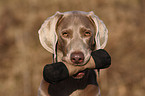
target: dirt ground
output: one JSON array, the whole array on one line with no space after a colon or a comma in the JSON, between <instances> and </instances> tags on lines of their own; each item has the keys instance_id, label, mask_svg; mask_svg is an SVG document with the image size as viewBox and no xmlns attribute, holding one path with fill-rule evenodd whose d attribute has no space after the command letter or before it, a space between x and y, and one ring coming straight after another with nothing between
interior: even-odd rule
<instances>
[{"instance_id":1,"label":"dirt ground","mask_svg":"<svg viewBox=\"0 0 145 96\"><path fill-rule=\"evenodd\" d=\"M41 45L39 41L38 34L38 30L43 22L46 18L52 15L57 11L63 12L67 11L78 10L87 12L92 11L102 19L106 25L109 31L109 37L107 45L105 49L111 54L112 60L112 64L110 68L106 70L101 71L99 81L100 83L102 96L144 96L145 92L145 30L145 0L0 0L0 96L36 96L38 88L42 78L42 70L44 65L52 61L51 54L44 49Z\"/></svg>"}]
</instances>

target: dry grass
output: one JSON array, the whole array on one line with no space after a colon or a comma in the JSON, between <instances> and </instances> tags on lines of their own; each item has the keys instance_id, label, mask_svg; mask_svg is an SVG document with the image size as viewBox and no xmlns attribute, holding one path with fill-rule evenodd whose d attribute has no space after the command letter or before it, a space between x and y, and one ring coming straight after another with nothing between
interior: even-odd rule
<instances>
[{"instance_id":1,"label":"dry grass","mask_svg":"<svg viewBox=\"0 0 145 96\"><path fill-rule=\"evenodd\" d=\"M44 65L51 62L50 54L40 45L37 32L40 26L45 19L53 14L57 11L63 12L72 10L93 11L104 21L107 26L109 30L109 40L106 49L112 56L112 65L110 69L106 70L106 72L102 72L100 80L101 82L102 96L144 96L145 92L145 78L144 74L145 62L145 26L145 0L1 0L0 3L0 96L36 96L38 87L42 78L42 69Z\"/></svg>"}]
</instances>

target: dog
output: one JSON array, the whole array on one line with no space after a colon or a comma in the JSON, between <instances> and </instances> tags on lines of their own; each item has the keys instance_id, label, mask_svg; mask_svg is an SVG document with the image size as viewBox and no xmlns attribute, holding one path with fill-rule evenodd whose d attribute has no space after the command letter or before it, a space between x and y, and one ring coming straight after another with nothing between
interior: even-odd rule
<instances>
[{"instance_id":1,"label":"dog","mask_svg":"<svg viewBox=\"0 0 145 96\"><path fill-rule=\"evenodd\" d=\"M45 49L53 54L53 62L64 62L70 65L77 66L82 66L91 65L93 61L90 60L91 54L92 51L100 49L103 49L106 45L108 37L108 31L105 25L102 20L101 20L91 11L92 12L74 11L68 11L70 12L59 13L61 12L56 12L56 14L51 17L47 18L47 19L42 25L39 31L39 35L40 41L42 45ZM67 79L64 80L56 84L51 84L47 82L43 79L40 85L38 92L38 96L98 96L99 93L98 88L97 80L96 71L92 70L83 70L85 71L81 71L77 74L75 74ZM76 67L72 67L69 69L74 68L78 68Z\"/></svg>"}]
</instances>

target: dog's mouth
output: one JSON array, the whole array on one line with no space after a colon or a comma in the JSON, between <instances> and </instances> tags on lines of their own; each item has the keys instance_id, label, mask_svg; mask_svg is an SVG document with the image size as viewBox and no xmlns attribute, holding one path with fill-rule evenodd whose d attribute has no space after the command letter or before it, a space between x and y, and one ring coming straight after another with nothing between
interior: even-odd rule
<instances>
[{"instance_id":1,"label":"dog's mouth","mask_svg":"<svg viewBox=\"0 0 145 96\"><path fill-rule=\"evenodd\" d=\"M76 79L80 79L84 77L87 73L87 70L85 70L80 72L79 72L73 75L72 77Z\"/></svg>"}]
</instances>

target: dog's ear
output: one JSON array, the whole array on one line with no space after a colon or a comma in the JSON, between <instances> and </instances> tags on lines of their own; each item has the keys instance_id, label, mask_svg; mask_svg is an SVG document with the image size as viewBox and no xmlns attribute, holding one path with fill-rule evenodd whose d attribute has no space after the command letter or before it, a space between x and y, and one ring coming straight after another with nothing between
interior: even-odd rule
<instances>
[{"instance_id":1,"label":"dog's ear","mask_svg":"<svg viewBox=\"0 0 145 96\"><path fill-rule=\"evenodd\" d=\"M97 16L91 11L90 13L89 11L89 16L93 21L95 23L96 29L96 34L95 38L96 44L96 50L101 49L102 49L106 46L108 38L108 30L102 20L100 20L98 16Z\"/></svg>"},{"instance_id":2,"label":"dog's ear","mask_svg":"<svg viewBox=\"0 0 145 96\"><path fill-rule=\"evenodd\" d=\"M61 17L62 19L63 13L57 12L56 12L54 16L53 14L53 16L46 19L42 25L38 32L39 34L39 38L42 45L46 50L54 54L55 54L57 39L56 28L57 22L58 22Z\"/></svg>"}]
</instances>

